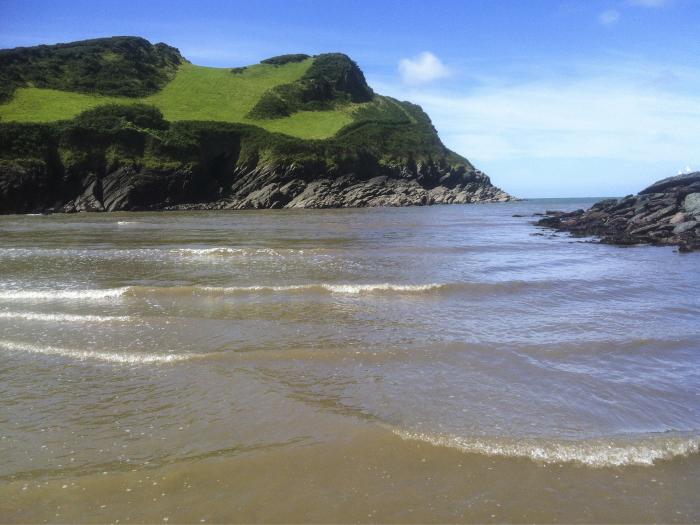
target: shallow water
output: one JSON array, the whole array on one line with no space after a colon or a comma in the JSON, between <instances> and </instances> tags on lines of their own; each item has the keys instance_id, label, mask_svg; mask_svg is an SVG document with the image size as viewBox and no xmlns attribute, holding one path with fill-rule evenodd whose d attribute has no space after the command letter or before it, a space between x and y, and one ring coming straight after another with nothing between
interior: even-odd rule
<instances>
[{"instance_id":1,"label":"shallow water","mask_svg":"<svg viewBox=\"0 0 700 525\"><path fill-rule=\"evenodd\" d=\"M700 521L700 254L677 254L670 248L603 246L537 229L529 216L546 208L573 209L590 205L591 201L534 202L396 209L146 213L0 217L0 520L5 522L204 521L617 521Z\"/></svg>"}]
</instances>

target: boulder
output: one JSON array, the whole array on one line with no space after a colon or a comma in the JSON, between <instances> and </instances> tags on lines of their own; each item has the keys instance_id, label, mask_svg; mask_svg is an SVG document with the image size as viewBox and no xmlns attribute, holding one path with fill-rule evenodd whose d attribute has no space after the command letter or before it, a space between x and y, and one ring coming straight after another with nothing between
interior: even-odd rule
<instances>
[{"instance_id":1,"label":"boulder","mask_svg":"<svg viewBox=\"0 0 700 525\"><path fill-rule=\"evenodd\" d=\"M686 196L683 202L683 208L687 214L692 215L700 215L700 192L695 193L691 193Z\"/></svg>"},{"instance_id":2,"label":"boulder","mask_svg":"<svg viewBox=\"0 0 700 525\"><path fill-rule=\"evenodd\" d=\"M698 221L689 221L681 223L677 225L673 228L673 233L677 235L688 231L693 229L698 225Z\"/></svg>"}]
</instances>

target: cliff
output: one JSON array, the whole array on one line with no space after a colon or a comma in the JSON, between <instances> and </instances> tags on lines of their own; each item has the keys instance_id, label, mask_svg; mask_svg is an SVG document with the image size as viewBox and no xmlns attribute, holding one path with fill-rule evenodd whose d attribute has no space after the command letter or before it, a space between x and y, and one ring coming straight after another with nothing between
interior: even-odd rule
<instances>
[{"instance_id":1,"label":"cliff","mask_svg":"<svg viewBox=\"0 0 700 525\"><path fill-rule=\"evenodd\" d=\"M510 196L492 185L488 177L442 144L428 116L418 106L373 93L357 64L341 52L311 56L300 54L273 57L255 65L230 69L206 68L190 64L172 47L128 36L49 46L0 51L0 78L7 80L0 117L0 213L186 209L397 206L510 200Z\"/></svg>"}]
</instances>

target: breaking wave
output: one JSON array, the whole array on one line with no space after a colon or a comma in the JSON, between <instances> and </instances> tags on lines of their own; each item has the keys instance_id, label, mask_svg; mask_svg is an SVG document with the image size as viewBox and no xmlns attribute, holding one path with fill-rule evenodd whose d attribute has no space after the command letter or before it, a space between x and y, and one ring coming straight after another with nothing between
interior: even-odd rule
<instances>
[{"instance_id":1,"label":"breaking wave","mask_svg":"<svg viewBox=\"0 0 700 525\"><path fill-rule=\"evenodd\" d=\"M31 290L0 290L0 300L61 300L65 299L84 300L96 300L111 299L121 297L130 288L126 287L119 288L97 289L77 289Z\"/></svg>"},{"instance_id":2,"label":"breaking wave","mask_svg":"<svg viewBox=\"0 0 700 525\"><path fill-rule=\"evenodd\" d=\"M15 258L39 257L82 258L107 259L116 259L157 260L165 258L191 258L198 259L232 257L271 257L278 258L304 256L326 255L329 250L311 249L284 249L241 247L180 248L136 248L124 249L102 248L40 248L15 247L11 248L0 248L0 257ZM121 225L139 224L126 221L117 223Z\"/></svg>"},{"instance_id":3,"label":"breaking wave","mask_svg":"<svg viewBox=\"0 0 700 525\"><path fill-rule=\"evenodd\" d=\"M529 289L538 289L550 286L549 282L508 281L489 283L435 283L413 284L375 283L362 284L342 283L335 284L327 283L317 283L290 285L214 286L177 286L169 287L127 286L118 288L96 289L12 290L0 289L0 299L5 301L22 300L48 301L70 299L75 300L94 301L107 300L125 297L205 295L231 295L289 293L312 293L346 295L377 294L457 293L461 292L481 295L489 293L515 293Z\"/></svg>"},{"instance_id":4,"label":"breaking wave","mask_svg":"<svg viewBox=\"0 0 700 525\"><path fill-rule=\"evenodd\" d=\"M90 360L121 364L135 365L148 364L171 363L189 360L203 356L196 354L168 354L134 353L105 352L90 350L84 350L60 347L31 344L0 340L0 347L10 351L40 354L48 356L57 356L66 357L83 361Z\"/></svg>"},{"instance_id":5,"label":"breaking wave","mask_svg":"<svg viewBox=\"0 0 700 525\"><path fill-rule=\"evenodd\" d=\"M466 438L409 432L392 428L392 432L403 439L422 441L437 446L454 448L466 453L495 456L528 458L536 462L548 464L559 463L574 463L596 468L631 466L652 466L656 462L700 453L700 437L675 435L669 436L644 436L635 440L618 438L572 441L551 441L528 439L517 440L513 439Z\"/></svg>"},{"instance_id":6,"label":"breaking wave","mask_svg":"<svg viewBox=\"0 0 700 525\"><path fill-rule=\"evenodd\" d=\"M34 313L32 312L6 312L0 312L0 319L20 319L34 321L61 322L74 322L78 323L82 322L91 323L124 322L131 320L130 316L111 316L89 315L63 314Z\"/></svg>"},{"instance_id":7,"label":"breaking wave","mask_svg":"<svg viewBox=\"0 0 700 525\"><path fill-rule=\"evenodd\" d=\"M263 248L241 247L236 248L230 247L214 247L210 248L181 248L169 250L169 253L174 255L198 257L223 256L263 256L284 257L290 255L303 255L307 252L314 254L318 251L314 249L309 250L297 249L283 249Z\"/></svg>"},{"instance_id":8,"label":"breaking wave","mask_svg":"<svg viewBox=\"0 0 700 525\"><path fill-rule=\"evenodd\" d=\"M337 294L348 294L352 295L364 293L386 292L405 293L415 293L426 292L443 289L450 285L436 283L407 285L391 284L387 283L371 284L331 284L321 283L319 284L287 285L283 286L259 286L237 287L203 287L202 290L215 293L230 293L234 294L239 293L262 292L302 292L306 291L325 292Z\"/></svg>"}]
</instances>

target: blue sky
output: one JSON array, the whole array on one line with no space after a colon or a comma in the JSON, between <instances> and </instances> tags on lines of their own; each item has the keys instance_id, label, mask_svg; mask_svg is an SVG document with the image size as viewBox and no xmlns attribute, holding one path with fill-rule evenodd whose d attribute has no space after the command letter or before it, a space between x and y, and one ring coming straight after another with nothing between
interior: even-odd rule
<instances>
[{"instance_id":1,"label":"blue sky","mask_svg":"<svg viewBox=\"0 0 700 525\"><path fill-rule=\"evenodd\" d=\"M132 1L0 0L0 47L14 47L114 35L136 35L177 46L193 63L216 66L248 65L268 56L291 52L345 51L359 63L375 91L421 104L430 115L445 144L471 160L505 190L522 197L599 196L632 194L651 182L689 168L700 170L700 0L464 0L402 1L362 0Z\"/></svg>"}]
</instances>

